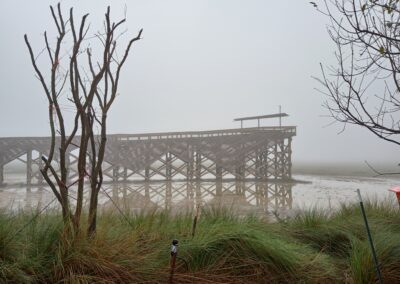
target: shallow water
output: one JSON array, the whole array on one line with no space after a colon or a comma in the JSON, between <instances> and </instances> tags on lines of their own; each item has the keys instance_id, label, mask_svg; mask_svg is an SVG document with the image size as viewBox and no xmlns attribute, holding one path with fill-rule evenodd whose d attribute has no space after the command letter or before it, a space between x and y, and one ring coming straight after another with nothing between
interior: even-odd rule
<instances>
[{"instance_id":1,"label":"shallow water","mask_svg":"<svg viewBox=\"0 0 400 284\"><path fill-rule=\"evenodd\" d=\"M264 214L275 212L286 214L300 210L315 207L334 210L342 203L352 203L357 202L357 196L355 190L359 188L364 199L395 199L394 194L388 192L389 188L400 184L400 178L381 178L311 175L295 175L294 178L303 182L294 184L255 182L202 182L198 183L176 182L164 182L117 184L104 184L99 196L99 206L105 210L129 210L137 213L148 210L167 209L175 212L190 211L199 206L226 207L239 213ZM45 207L54 208L58 206L56 201L51 202L55 198L49 188L28 187L19 185L0 188L0 208L13 211L21 209L28 210ZM9 176L9 182L23 182L23 175L16 174ZM70 196L75 196L75 189L71 188ZM86 200L88 199L88 193L85 194Z\"/></svg>"}]
</instances>

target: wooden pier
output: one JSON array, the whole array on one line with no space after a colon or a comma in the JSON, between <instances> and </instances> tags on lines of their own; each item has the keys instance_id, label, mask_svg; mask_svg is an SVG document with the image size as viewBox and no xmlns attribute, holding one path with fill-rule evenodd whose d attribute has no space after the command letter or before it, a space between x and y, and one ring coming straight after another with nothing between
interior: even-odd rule
<instances>
[{"instance_id":1,"label":"wooden pier","mask_svg":"<svg viewBox=\"0 0 400 284\"><path fill-rule=\"evenodd\" d=\"M167 181L242 180L262 180L275 181L290 180L292 175L292 139L296 134L296 126L278 126L276 127L259 127L228 129L206 131L108 135L107 147L105 156L104 173L105 181L114 182L136 182ZM25 164L26 174L26 185L43 184L43 180L39 170L42 165L41 156L48 154L50 137L9 137L0 139L0 185L7 181L4 175L4 167L14 161L20 161ZM68 149L69 173L69 179L73 181L76 176L77 148L73 145Z\"/></svg>"}]
</instances>

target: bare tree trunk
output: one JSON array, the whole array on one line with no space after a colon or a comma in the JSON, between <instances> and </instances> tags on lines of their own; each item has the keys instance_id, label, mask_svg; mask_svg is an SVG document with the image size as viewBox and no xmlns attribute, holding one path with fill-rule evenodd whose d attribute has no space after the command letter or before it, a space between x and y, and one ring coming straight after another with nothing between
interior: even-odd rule
<instances>
[{"instance_id":1,"label":"bare tree trunk","mask_svg":"<svg viewBox=\"0 0 400 284\"><path fill-rule=\"evenodd\" d=\"M72 223L72 228L76 235L81 231L81 217L83 210L84 193L86 180L90 181L90 195L88 225L87 234L91 237L95 235L96 227L98 200L98 195L103 182L102 169L107 140L106 131L106 121L108 112L117 94L120 72L128 56L132 44L140 38L142 31L134 38L129 41L120 62L116 53L117 40L121 34L116 34L119 27L124 23L125 19L111 23L109 6L105 15L105 33L96 33L94 38L100 41L103 47L101 59L93 62L90 46L82 48L89 29L86 25L87 14L83 16L78 28L74 25L73 8L70 8L68 21L64 20L60 5L58 3L56 11L50 7L52 17L58 32L55 47L51 47L45 31L44 36L45 44L50 62L50 82L46 80L37 64L37 60L28 39L27 35L24 36L34 70L43 88L49 103L49 116L51 135L51 144L48 156L41 156L44 163L41 173L55 195L61 206L64 222L69 227ZM71 150L71 146L79 149L77 168L78 176L76 181L68 181L67 155ZM64 120L63 105L61 101L63 97L66 102L72 103L76 110L72 129L68 136ZM68 33L72 38L72 50L67 50L63 56L61 50ZM60 174L54 167L54 159L58 152ZM64 57L68 63L69 69L59 68ZM70 196L70 190L71 186L77 186L76 197ZM75 211L72 215L70 197L75 199ZM87 62L83 64L79 59L85 50ZM101 129L100 134L100 141L96 141L99 136L94 132L99 125ZM69 85L68 91L63 89L67 81ZM96 108L100 109L100 120L96 112ZM75 136L80 129L80 137ZM69 28L65 29L68 23Z\"/></svg>"}]
</instances>

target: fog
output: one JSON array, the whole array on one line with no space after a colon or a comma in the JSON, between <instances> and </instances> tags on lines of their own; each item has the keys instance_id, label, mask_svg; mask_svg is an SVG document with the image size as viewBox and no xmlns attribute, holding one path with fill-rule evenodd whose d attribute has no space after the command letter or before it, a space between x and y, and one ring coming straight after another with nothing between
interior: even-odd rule
<instances>
[{"instance_id":1,"label":"fog","mask_svg":"<svg viewBox=\"0 0 400 284\"><path fill-rule=\"evenodd\" d=\"M77 15L90 12L91 34L102 28L102 18L107 6L111 5L112 19L120 19L127 13L127 36L136 36L139 29L143 28L143 39L135 45L123 73L120 83L119 95L109 116L108 133L130 133L203 130L241 127L232 120L237 117L276 113L279 105L291 116L283 120L284 125L297 125L297 134L293 142L293 164L318 162L347 163L362 164L365 159L373 163L398 163L399 148L375 137L366 130L351 126L339 135L343 125L337 124L326 127L332 120L322 116L327 115L327 110L321 106L325 98L314 89L320 85L311 76L320 76L319 63L334 64L334 47L326 31L327 19L313 8L308 1L235 1L231 0L209 1L115 1L65 1L60 2L66 13L72 5ZM0 6L3 15L0 19L0 78L0 137L13 136L45 136L49 134L47 111L47 101L31 65L23 35L27 33L36 51L40 51L44 47L43 31L48 30L50 35L56 35L48 5L57 1L30 1L2 0ZM265 125L276 125L277 121L264 121ZM256 126L248 122L244 126Z\"/></svg>"}]
</instances>

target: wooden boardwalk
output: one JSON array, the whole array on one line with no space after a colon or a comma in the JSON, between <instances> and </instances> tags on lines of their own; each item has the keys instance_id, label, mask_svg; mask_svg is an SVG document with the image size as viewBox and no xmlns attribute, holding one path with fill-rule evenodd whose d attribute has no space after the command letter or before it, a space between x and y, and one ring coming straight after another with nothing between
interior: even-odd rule
<instances>
[{"instance_id":1,"label":"wooden boardwalk","mask_svg":"<svg viewBox=\"0 0 400 284\"><path fill-rule=\"evenodd\" d=\"M105 156L104 171L105 180L115 182L138 182L167 181L238 180L270 180L274 181L291 180L292 156L292 139L296 134L296 126L280 126L278 127L262 127L229 129L205 131L136 134L122 134L108 135L107 147ZM26 185L42 184L43 180L38 169L43 165L39 156L48 154L50 137L8 137L0 139L0 185L8 181L4 175L4 167L14 161L23 162L26 166ZM69 149L69 180L76 179L77 148L72 145Z\"/></svg>"}]
</instances>

